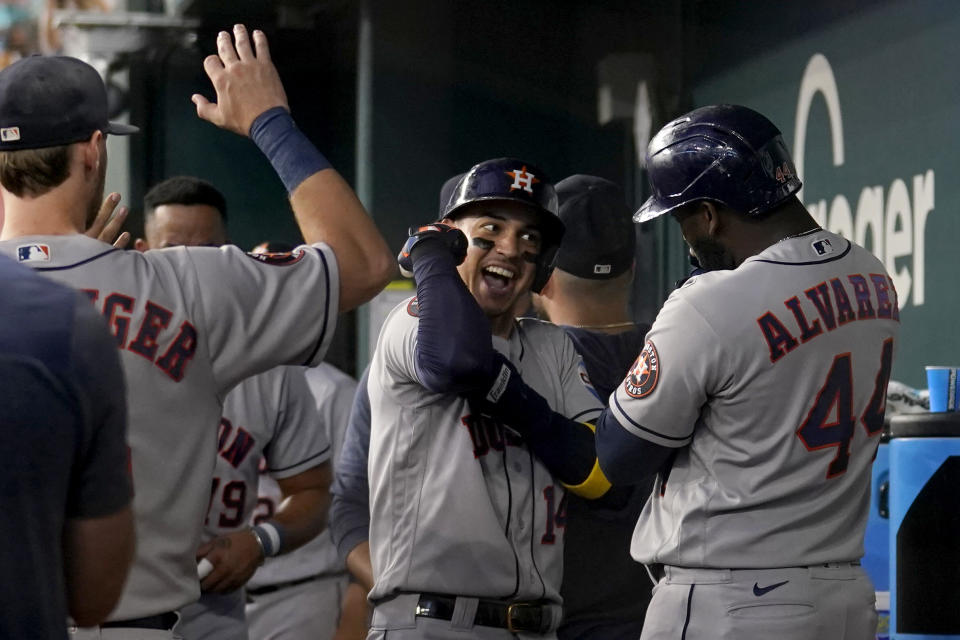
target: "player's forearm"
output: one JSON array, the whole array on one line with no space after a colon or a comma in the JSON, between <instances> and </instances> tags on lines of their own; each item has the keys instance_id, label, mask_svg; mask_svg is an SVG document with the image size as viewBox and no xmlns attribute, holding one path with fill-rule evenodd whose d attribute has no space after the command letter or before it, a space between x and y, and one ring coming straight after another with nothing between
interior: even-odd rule
<instances>
[{"instance_id":1,"label":"player's forearm","mask_svg":"<svg viewBox=\"0 0 960 640\"><path fill-rule=\"evenodd\" d=\"M612 483L619 485L632 485L645 484L669 459L676 450L661 446L634 435L624 429L607 408L601 415L597 422L596 435L596 449L600 467Z\"/></svg>"},{"instance_id":2,"label":"player's forearm","mask_svg":"<svg viewBox=\"0 0 960 640\"><path fill-rule=\"evenodd\" d=\"M597 463L593 430L591 425L568 418L552 410L546 400L524 382L517 371L498 353L497 360L501 365L500 374L484 398L471 400L486 413L492 415L521 435L541 462L570 490L588 499L595 499L604 495L611 487Z\"/></svg>"},{"instance_id":3,"label":"player's forearm","mask_svg":"<svg viewBox=\"0 0 960 640\"><path fill-rule=\"evenodd\" d=\"M283 532L282 545L278 553L283 554L288 553L302 546L317 536L326 526L331 498L327 490L312 489L299 492L285 499L271 520L281 527Z\"/></svg>"},{"instance_id":4,"label":"player's forearm","mask_svg":"<svg viewBox=\"0 0 960 640\"><path fill-rule=\"evenodd\" d=\"M368 541L364 541L357 545L347 554L346 563L348 569L357 581L368 591L372 589L374 583L370 550Z\"/></svg>"},{"instance_id":5,"label":"player's forearm","mask_svg":"<svg viewBox=\"0 0 960 640\"><path fill-rule=\"evenodd\" d=\"M364 640L367 636L369 628L369 605L367 601L368 590L358 582L350 582L345 591L341 608L340 620L333 640Z\"/></svg>"},{"instance_id":6,"label":"player's forearm","mask_svg":"<svg viewBox=\"0 0 960 640\"><path fill-rule=\"evenodd\" d=\"M369 537L369 528L370 522L368 493L358 491L340 490L340 484L341 478L338 472L338 479L330 510L330 525L331 537L341 559L346 562L349 554L356 546L367 541ZM367 487L364 476L362 486Z\"/></svg>"},{"instance_id":7,"label":"player's forearm","mask_svg":"<svg viewBox=\"0 0 960 640\"><path fill-rule=\"evenodd\" d=\"M261 526L267 525L275 527L279 534L279 548L267 550L273 551L272 555L288 553L315 538L326 525L331 501L330 487L331 481L330 464L326 462L293 477L278 479L278 484L284 497L273 517Z\"/></svg>"},{"instance_id":8,"label":"player's forearm","mask_svg":"<svg viewBox=\"0 0 960 640\"><path fill-rule=\"evenodd\" d=\"M413 270L417 280L417 300L419 319L417 336L416 369L421 383L429 390L438 393L463 392L478 389L489 379L493 352L490 324L457 272L454 259L445 248L416 257Z\"/></svg>"},{"instance_id":9,"label":"player's forearm","mask_svg":"<svg viewBox=\"0 0 960 640\"><path fill-rule=\"evenodd\" d=\"M68 610L75 622L82 626L91 626L101 623L113 609L120 595L132 559L135 543L132 511L130 507L126 507L105 517L71 519L66 522L63 541L64 573Z\"/></svg>"},{"instance_id":10,"label":"player's forearm","mask_svg":"<svg viewBox=\"0 0 960 640\"><path fill-rule=\"evenodd\" d=\"M309 243L324 242L332 248L337 258L340 281L340 311L345 312L369 300L383 289L395 273L395 262L384 239L351 188L335 170L327 169L308 177L291 195L291 204L304 237Z\"/></svg>"},{"instance_id":11,"label":"player's forearm","mask_svg":"<svg viewBox=\"0 0 960 640\"><path fill-rule=\"evenodd\" d=\"M324 242L332 248L337 258L340 276L340 311L347 311L368 300L385 286L394 272L393 259L384 240L353 191L317 149L296 126L288 111L276 106L257 117L250 129L250 136L268 159L287 189L296 219L305 240L309 243Z\"/></svg>"}]
</instances>

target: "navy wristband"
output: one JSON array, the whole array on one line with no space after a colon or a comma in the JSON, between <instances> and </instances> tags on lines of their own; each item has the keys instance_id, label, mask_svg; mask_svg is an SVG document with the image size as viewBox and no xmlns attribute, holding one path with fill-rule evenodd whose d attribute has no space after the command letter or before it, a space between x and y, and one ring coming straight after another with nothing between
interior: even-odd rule
<instances>
[{"instance_id":1,"label":"navy wristband","mask_svg":"<svg viewBox=\"0 0 960 640\"><path fill-rule=\"evenodd\" d=\"M286 109L278 106L270 109L258 116L251 126L249 136L268 159L289 193L293 192L302 182L312 175L332 166L299 129Z\"/></svg>"}]
</instances>

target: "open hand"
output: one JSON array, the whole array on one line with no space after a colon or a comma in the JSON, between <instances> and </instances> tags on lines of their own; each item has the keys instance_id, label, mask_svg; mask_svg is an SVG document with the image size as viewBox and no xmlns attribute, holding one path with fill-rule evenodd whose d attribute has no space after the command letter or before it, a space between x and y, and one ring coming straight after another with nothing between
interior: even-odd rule
<instances>
[{"instance_id":1,"label":"open hand","mask_svg":"<svg viewBox=\"0 0 960 640\"><path fill-rule=\"evenodd\" d=\"M279 106L289 109L286 95L278 73L271 60L266 37L261 31L255 30L252 35L253 47L244 25L234 25L232 38L225 30L219 33L217 39L218 54L209 56L203 61L204 68L216 91L216 102L212 103L202 95L194 94L191 99L196 106L198 116L218 126L247 137L252 124L257 117L269 109Z\"/></svg>"},{"instance_id":2,"label":"open hand","mask_svg":"<svg viewBox=\"0 0 960 640\"><path fill-rule=\"evenodd\" d=\"M118 234L127 217L129 211L126 206L122 206L114 212L121 198L120 194L114 192L107 196L101 206L91 226L86 230L85 235L113 245L117 248L122 249L128 245L131 237L127 231Z\"/></svg>"}]
</instances>

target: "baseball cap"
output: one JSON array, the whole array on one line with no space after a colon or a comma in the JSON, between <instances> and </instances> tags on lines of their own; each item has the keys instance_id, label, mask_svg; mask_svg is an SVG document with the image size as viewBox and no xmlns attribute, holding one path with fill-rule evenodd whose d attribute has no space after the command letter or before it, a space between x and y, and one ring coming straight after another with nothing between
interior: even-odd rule
<instances>
[{"instance_id":1,"label":"baseball cap","mask_svg":"<svg viewBox=\"0 0 960 640\"><path fill-rule=\"evenodd\" d=\"M620 275L629 269L634 260L636 237L631 213L626 204L623 193L617 185L600 177L578 174L566 178L555 185L559 201L559 217L567 228L557 256L556 267L577 277L589 279L609 279Z\"/></svg>"},{"instance_id":2,"label":"baseball cap","mask_svg":"<svg viewBox=\"0 0 960 640\"><path fill-rule=\"evenodd\" d=\"M88 139L98 129L106 134L127 135L140 131L136 126L109 122L106 89L98 72L90 65L76 58L60 56L31 56L20 60L0 72L0 150L5 151L41 148L70 144Z\"/></svg>"}]
</instances>

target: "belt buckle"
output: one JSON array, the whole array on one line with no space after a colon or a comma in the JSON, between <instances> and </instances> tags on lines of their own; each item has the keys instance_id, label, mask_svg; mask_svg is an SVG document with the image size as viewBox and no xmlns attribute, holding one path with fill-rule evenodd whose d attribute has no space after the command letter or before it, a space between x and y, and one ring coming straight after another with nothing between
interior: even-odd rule
<instances>
[{"instance_id":1,"label":"belt buckle","mask_svg":"<svg viewBox=\"0 0 960 640\"><path fill-rule=\"evenodd\" d=\"M521 629L514 628L514 612L526 608L529 610L540 606L524 602L516 602L508 604L507 609L507 629L512 633L516 633L524 631L530 631L532 630L527 628ZM543 627L542 613L540 627Z\"/></svg>"}]
</instances>

